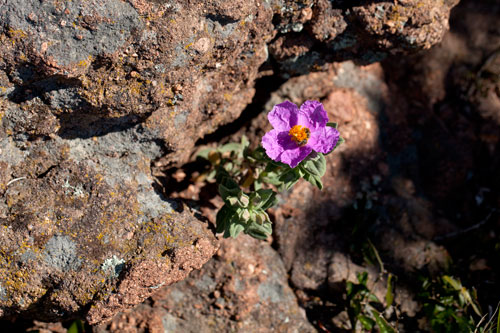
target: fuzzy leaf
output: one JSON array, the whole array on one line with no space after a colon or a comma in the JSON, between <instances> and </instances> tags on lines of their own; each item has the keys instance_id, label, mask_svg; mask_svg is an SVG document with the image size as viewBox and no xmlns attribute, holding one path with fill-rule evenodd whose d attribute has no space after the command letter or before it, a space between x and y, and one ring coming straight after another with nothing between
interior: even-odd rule
<instances>
[{"instance_id":1,"label":"fuzzy leaf","mask_svg":"<svg viewBox=\"0 0 500 333\"><path fill-rule=\"evenodd\" d=\"M230 175L224 168L218 166L217 170L217 174L216 179L217 183L224 185L227 189L239 188L239 185L234 181Z\"/></svg>"},{"instance_id":2,"label":"fuzzy leaf","mask_svg":"<svg viewBox=\"0 0 500 333\"><path fill-rule=\"evenodd\" d=\"M323 185L319 176L312 175L308 173L303 174L303 178L314 186L318 187L321 191L323 189Z\"/></svg>"},{"instance_id":3,"label":"fuzzy leaf","mask_svg":"<svg viewBox=\"0 0 500 333\"><path fill-rule=\"evenodd\" d=\"M242 145L238 143L228 143L222 146L217 149L220 153L230 152L234 151L235 152L242 150Z\"/></svg>"},{"instance_id":4,"label":"fuzzy leaf","mask_svg":"<svg viewBox=\"0 0 500 333\"><path fill-rule=\"evenodd\" d=\"M285 172L279 177L279 181L281 181L282 182L285 189L288 190L294 186L298 181L300 178L300 176L297 169L290 169Z\"/></svg>"},{"instance_id":5,"label":"fuzzy leaf","mask_svg":"<svg viewBox=\"0 0 500 333\"><path fill-rule=\"evenodd\" d=\"M275 192L269 189L262 189L257 191L257 193L261 200L258 204L254 206L257 209L267 210L269 208L277 204L278 198L277 200L276 194Z\"/></svg>"},{"instance_id":6,"label":"fuzzy leaf","mask_svg":"<svg viewBox=\"0 0 500 333\"><path fill-rule=\"evenodd\" d=\"M336 129L338 128L338 123L334 122L329 122L325 125Z\"/></svg>"},{"instance_id":7,"label":"fuzzy leaf","mask_svg":"<svg viewBox=\"0 0 500 333\"><path fill-rule=\"evenodd\" d=\"M210 152L214 150L213 148L202 148L195 156L195 158L199 157L208 160L208 156Z\"/></svg>"},{"instance_id":8,"label":"fuzzy leaf","mask_svg":"<svg viewBox=\"0 0 500 333\"><path fill-rule=\"evenodd\" d=\"M240 191L239 187L235 188L229 188L223 185L224 184L219 184L219 192L223 200L226 201L228 200L228 197L236 197L240 192Z\"/></svg>"},{"instance_id":9,"label":"fuzzy leaf","mask_svg":"<svg viewBox=\"0 0 500 333\"><path fill-rule=\"evenodd\" d=\"M216 233L220 233L227 229L228 224L231 218L234 213L233 209L232 211L226 204L217 212L216 219Z\"/></svg>"},{"instance_id":10,"label":"fuzzy leaf","mask_svg":"<svg viewBox=\"0 0 500 333\"><path fill-rule=\"evenodd\" d=\"M236 238L239 234L239 233L245 229L244 225L243 225L239 223L231 223L229 226L229 233L232 238Z\"/></svg>"},{"instance_id":11,"label":"fuzzy leaf","mask_svg":"<svg viewBox=\"0 0 500 333\"><path fill-rule=\"evenodd\" d=\"M246 233L253 237L257 239L265 240L272 232L272 226L271 222L266 222L261 225L254 222L249 225L245 231L245 233Z\"/></svg>"},{"instance_id":12,"label":"fuzzy leaf","mask_svg":"<svg viewBox=\"0 0 500 333\"><path fill-rule=\"evenodd\" d=\"M319 153L314 154L316 155L311 154L300 164L303 170L307 173L311 175L317 176L321 178L325 173L326 171L326 159L325 159L323 154Z\"/></svg>"},{"instance_id":13,"label":"fuzzy leaf","mask_svg":"<svg viewBox=\"0 0 500 333\"><path fill-rule=\"evenodd\" d=\"M276 172L270 171L271 172L266 172L261 176L261 180L266 183L274 185L279 185L282 183L279 178L279 176Z\"/></svg>"}]
</instances>

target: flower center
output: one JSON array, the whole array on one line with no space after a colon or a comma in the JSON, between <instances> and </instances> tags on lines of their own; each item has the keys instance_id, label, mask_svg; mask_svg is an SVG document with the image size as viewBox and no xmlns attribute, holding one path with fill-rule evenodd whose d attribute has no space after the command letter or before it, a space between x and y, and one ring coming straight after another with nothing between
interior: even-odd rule
<instances>
[{"instance_id":1,"label":"flower center","mask_svg":"<svg viewBox=\"0 0 500 333\"><path fill-rule=\"evenodd\" d=\"M307 142L310 137L310 131L307 127L300 125L295 125L290 129L289 134L290 135L292 140L297 143L298 146L303 146L308 143Z\"/></svg>"}]
</instances>

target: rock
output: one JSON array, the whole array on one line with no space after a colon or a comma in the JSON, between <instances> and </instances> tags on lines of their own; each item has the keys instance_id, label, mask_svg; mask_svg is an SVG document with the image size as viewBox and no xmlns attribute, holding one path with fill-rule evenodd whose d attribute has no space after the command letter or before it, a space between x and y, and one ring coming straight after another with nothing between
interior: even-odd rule
<instances>
[{"instance_id":1,"label":"rock","mask_svg":"<svg viewBox=\"0 0 500 333\"><path fill-rule=\"evenodd\" d=\"M299 1L284 0L281 7L277 7L275 12L279 36L270 44L270 50L273 57L277 59L285 76L305 74L310 71L321 69L328 62L354 59L360 63L367 64L382 60L389 54L395 54L429 48L440 42L449 28L448 21L451 9L457 4L459 0L452 0L437 2L432 0L380 1L359 1L354 3L347 1L309 0Z\"/></svg>"},{"instance_id":2,"label":"rock","mask_svg":"<svg viewBox=\"0 0 500 333\"><path fill-rule=\"evenodd\" d=\"M165 3L138 1L111 1L91 0L60 4L51 2L27 1L21 4L6 2L0 3L0 20L5 23L0 40L3 50L0 60L0 94L27 112L17 114L17 132L28 132L35 137L55 135L67 138L98 136L131 127L148 119L148 125L154 128L156 138L178 154L170 156L169 161L181 162L186 160L196 139L216 129L219 124L235 119L253 97L253 85L259 67L267 58L266 43L272 36L271 10L269 5L240 1L236 4L222 1L190 3L181 2ZM29 115L37 115L27 123L22 117ZM11 107L5 104L2 112Z\"/></svg>"},{"instance_id":3,"label":"rock","mask_svg":"<svg viewBox=\"0 0 500 333\"><path fill-rule=\"evenodd\" d=\"M0 129L1 196L0 207L0 281L1 286L0 311L4 317L34 317L40 320L60 320L86 315L91 324L110 318L115 313L139 303L153 293L154 286L173 283L184 278L193 269L197 269L213 255L217 246L212 233L188 212L179 213L182 207L164 197L153 188L154 180L151 173L151 163L163 154L165 147L157 142L153 131L142 124L92 137L65 138L57 135L46 139L39 138L52 130L54 118L50 112L41 114L4 100L7 106ZM43 105L38 97L29 103ZM34 140L26 140L32 134Z\"/></svg>"},{"instance_id":4,"label":"rock","mask_svg":"<svg viewBox=\"0 0 500 333\"><path fill-rule=\"evenodd\" d=\"M155 286L183 279L191 269L200 267L217 248L215 239L196 219L162 194L169 193L153 176L155 169L187 161L197 139L236 118L252 99L259 68L268 58L268 46L279 67L287 75L296 75L336 59L355 58L367 63L380 59L381 53L427 47L438 41L446 26L447 14L454 3L447 1L433 5L424 0L422 9L410 0L398 7L386 2L379 4L386 12L378 17L376 4L367 3L351 7L340 2L304 1L184 1L100 0L61 2L31 0L20 2L0 0L0 110L0 317L36 317L41 320L58 320L83 315L93 324L108 319L115 313L140 302L152 293ZM379 93L369 80L351 81L349 74L339 74L337 86L368 94ZM410 15L414 16L413 24L401 28L402 23L393 31L388 22L395 15L406 23ZM347 65L338 72L357 70ZM417 35L414 43L404 38ZM355 118L346 114L345 122Z\"/></svg>"},{"instance_id":5,"label":"rock","mask_svg":"<svg viewBox=\"0 0 500 333\"><path fill-rule=\"evenodd\" d=\"M160 3L137 1L94 1L63 3L29 1L21 3L0 2L0 43L3 49L0 59L0 196L1 251L0 266L0 315L9 318L20 316L48 320L68 319L83 315L92 324L108 319L115 313L141 302L159 287L185 278L192 269L198 268L212 256L217 247L214 236L189 213L177 213L183 208L164 196L152 175L151 167L170 151L176 151L169 158L179 161L187 157L196 139L217 126L236 117L253 96L253 83L259 66L266 59L265 42L271 35L271 11L244 2L203 4Z\"/></svg>"},{"instance_id":6,"label":"rock","mask_svg":"<svg viewBox=\"0 0 500 333\"><path fill-rule=\"evenodd\" d=\"M316 332L306 319L304 311L298 307L295 295L288 285L285 268L277 253L265 242L258 241L242 234L236 243L233 239L223 240L218 254L199 271L194 273L188 279L169 287L163 288L149 301L128 312L116 316L112 322L96 327L95 333L112 332L135 332L139 327L155 332L212 332L216 331L255 332Z\"/></svg>"},{"instance_id":7,"label":"rock","mask_svg":"<svg viewBox=\"0 0 500 333\"><path fill-rule=\"evenodd\" d=\"M47 2L27 1L19 5L4 0L0 12L0 18L5 24L1 40L3 52L0 62L0 93L38 116L29 123L17 122L20 131L27 131L36 136L55 134L68 137L97 135L149 120L159 139L165 141L170 153L165 162L181 162L186 160L196 139L214 130L221 124L235 119L252 98L254 82L260 65L268 58L267 44L286 75L303 74L327 62L353 58L368 63L380 60L386 53L426 48L439 42L446 29L449 11L457 1L404 1L397 5L388 1L372 4L368 2L350 6L341 1L263 1L229 3L222 1L186 3L182 2L165 3L138 1L73 1L64 5Z\"/></svg>"}]
</instances>

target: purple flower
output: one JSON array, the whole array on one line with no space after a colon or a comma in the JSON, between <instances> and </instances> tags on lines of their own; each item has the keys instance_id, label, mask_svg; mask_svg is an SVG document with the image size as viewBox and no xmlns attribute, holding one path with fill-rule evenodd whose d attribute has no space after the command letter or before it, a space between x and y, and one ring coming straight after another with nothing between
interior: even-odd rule
<instances>
[{"instance_id":1,"label":"purple flower","mask_svg":"<svg viewBox=\"0 0 500 333\"><path fill-rule=\"evenodd\" d=\"M265 134L262 140L262 144L267 154L272 160L288 164L291 168L295 167L313 151L320 153L328 153L334 148L339 138L339 132L334 128L326 125L328 121L328 116L322 104L317 101L307 101L299 108L294 104L288 101L275 105L268 115L268 119L274 128L274 129Z\"/></svg>"}]
</instances>

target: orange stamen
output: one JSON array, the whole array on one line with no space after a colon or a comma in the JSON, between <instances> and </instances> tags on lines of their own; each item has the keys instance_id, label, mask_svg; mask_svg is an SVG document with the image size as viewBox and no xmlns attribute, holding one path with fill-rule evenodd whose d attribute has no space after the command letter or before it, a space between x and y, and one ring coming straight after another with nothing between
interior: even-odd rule
<instances>
[{"instance_id":1,"label":"orange stamen","mask_svg":"<svg viewBox=\"0 0 500 333\"><path fill-rule=\"evenodd\" d=\"M306 144L310 136L310 131L307 127L300 125L295 125L290 129L289 134L290 135L292 140L298 144L300 146L302 146Z\"/></svg>"}]
</instances>

